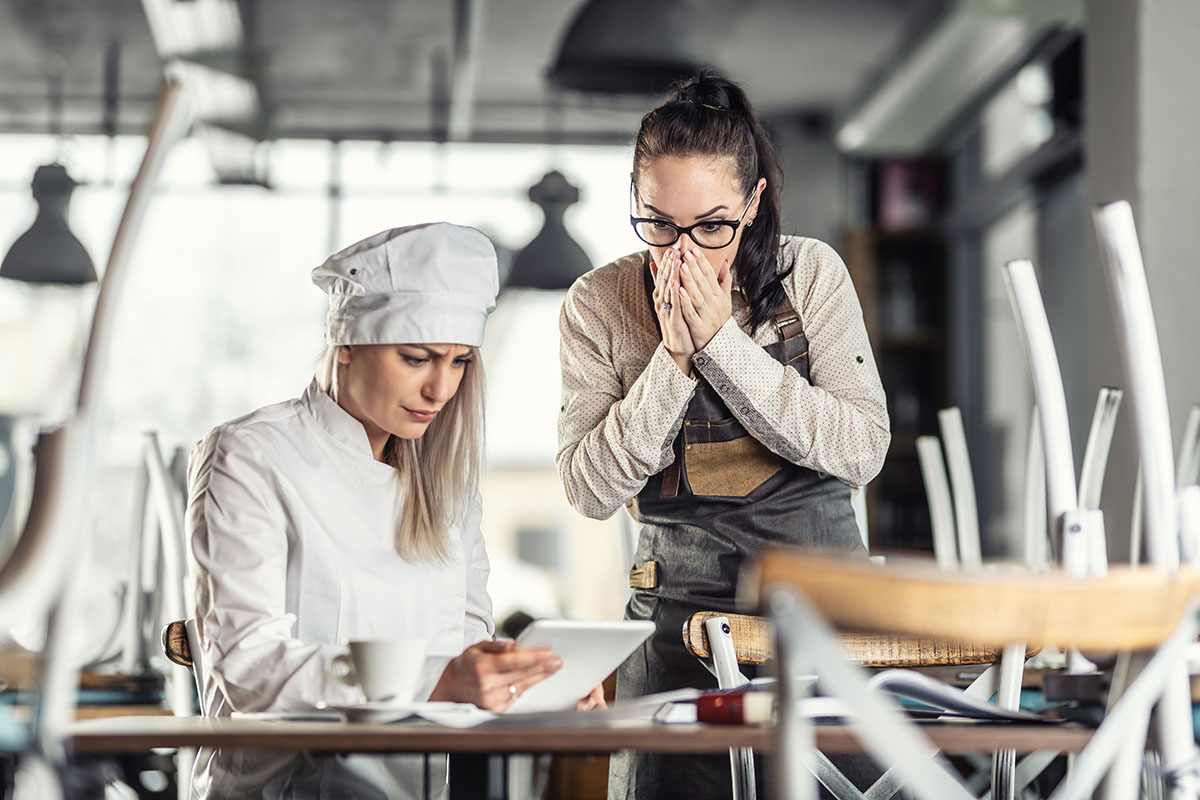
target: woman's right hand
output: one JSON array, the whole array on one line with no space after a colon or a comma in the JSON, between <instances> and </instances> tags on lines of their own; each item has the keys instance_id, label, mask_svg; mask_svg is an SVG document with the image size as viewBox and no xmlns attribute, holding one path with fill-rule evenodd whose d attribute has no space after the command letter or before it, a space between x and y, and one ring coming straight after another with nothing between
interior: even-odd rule
<instances>
[{"instance_id":1,"label":"woman's right hand","mask_svg":"<svg viewBox=\"0 0 1200 800\"><path fill-rule=\"evenodd\" d=\"M654 305L663 337L664 346L682 372L690 378L692 374L691 360L696 351L692 336L682 311L679 307L680 267L680 253L673 249L667 249L663 254L661 263L651 262L651 269L655 282L653 297Z\"/></svg>"},{"instance_id":2,"label":"woman's right hand","mask_svg":"<svg viewBox=\"0 0 1200 800\"><path fill-rule=\"evenodd\" d=\"M447 700L457 702L468 702L486 710L500 712L505 710L527 689L561 669L562 661L548 648L516 650L514 640L489 641L474 644L448 663L429 698L430 701Z\"/></svg>"}]
</instances>

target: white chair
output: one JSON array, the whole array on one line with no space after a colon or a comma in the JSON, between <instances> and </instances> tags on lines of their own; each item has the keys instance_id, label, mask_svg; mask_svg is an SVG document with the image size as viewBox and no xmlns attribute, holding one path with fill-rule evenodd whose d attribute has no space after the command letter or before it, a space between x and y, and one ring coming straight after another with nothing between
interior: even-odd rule
<instances>
[{"instance_id":1,"label":"white chair","mask_svg":"<svg viewBox=\"0 0 1200 800\"><path fill-rule=\"evenodd\" d=\"M1010 642L1030 639L1106 649L1149 649L1143 668L1122 686L1105 720L1053 797L1088 797L1108 771L1107 797L1131 797L1136 795L1144 728L1154 707L1159 744L1172 798L1196 797L1195 776L1188 771L1195 756L1183 652L1197 631L1196 606L1200 583L1194 572L1177 575L1179 534L1176 516L1165 509L1175 498L1165 400L1165 393L1144 280L1131 280L1128 265L1138 258L1130 217L1124 251L1114 245L1108 254L1127 372L1146 477L1148 548L1160 568L1112 575L1096 556L1095 539L1103 539L1097 511L1081 505L1071 454L1065 402L1049 329L1029 262L1012 262L1005 268L1034 378L1046 464L1048 518L1063 563L1061 574L923 576L919 570L866 572L862 566L819 563L790 554L766 559L754 588L776 621L781 674L811 667L826 690L843 697L861 721L860 735L871 751L896 764L914 795L930 798L970 797L953 776L930 758L931 747L887 704L867 692L865 681L845 663L822 616L844 626ZM811 756L811 732L799 706L800 687L786 680L780 686L784 716L780 726L780 752L807 757L779 759L784 797L809 798L815 789L800 765ZM1114 610L1100 620L1094 609L1100 601ZM1157 366L1157 374L1148 374L1146 365Z\"/></svg>"},{"instance_id":2,"label":"white chair","mask_svg":"<svg viewBox=\"0 0 1200 800\"><path fill-rule=\"evenodd\" d=\"M1173 463L1167 394L1152 307L1131 207L1123 200L1100 207L1093 214L1116 318L1119 350L1132 404L1135 435L1142 470L1143 508L1147 553L1154 568L1169 574L1178 570L1180 563L1180 531L1177 503L1178 486ZM1200 785L1190 767L1197 753L1193 735L1190 687L1185 663L1174 664L1166 675L1162 701L1156 706L1155 725L1164 773L1172 776L1170 798L1196 798ZM1135 740L1127 742L1129 757L1122 763L1135 764L1141 748ZM1131 786L1138 774L1130 768L1122 777Z\"/></svg>"},{"instance_id":3,"label":"white chair","mask_svg":"<svg viewBox=\"0 0 1200 800\"><path fill-rule=\"evenodd\" d=\"M47 635L39 682L39 699L34 717L34 757L21 761L40 796L57 797L62 792L55 773L66 761L65 741L74 722L73 705L79 673L68 652L67 633L78 622L75 598L76 573L82 565L76 556L86 549L84 517L81 499L88 496L93 450L92 445L101 381L109 361L117 306L127 274L130 253L160 169L172 145L185 135L191 111L180 86L169 82L162 92L149 130L147 150L132 187L103 275L82 371L78 400L72 417L56 430L42 433L38 440L32 500L25 525L15 548L0 569L0 630L36 617L46 619Z\"/></svg>"}]
</instances>

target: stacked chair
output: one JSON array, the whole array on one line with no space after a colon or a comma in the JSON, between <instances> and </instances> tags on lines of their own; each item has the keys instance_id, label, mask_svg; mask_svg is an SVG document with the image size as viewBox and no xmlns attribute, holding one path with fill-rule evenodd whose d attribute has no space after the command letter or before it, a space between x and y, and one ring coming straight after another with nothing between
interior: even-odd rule
<instances>
[{"instance_id":1,"label":"stacked chair","mask_svg":"<svg viewBox=\"0 0 1200 800\"><path fill-rule=\"evenodd\" d=\"M100 404L100 386L110 358L113 329L133 245L163 162L174 143L186 134L191 114L187 96L177 84L170 83L163 89L148 135L148 147L129 196L102 279L81 377L78 401L72 416L59 428L39 433L35 451L36 463L32 497L25 524L12 552L0 567L0 629L7 629L34 619L45 621L46 642L37 675L38 693L28 750L19 755L17 783L30 797L62 798L79 671L68 650L70 631L86 616L77 606L77 590L88 550L84 514L93 464L93 443Z\"/></svg>"},{"instance_id":2,"label":"stacked chair","mask_svg":"<svg viewBox=\"0 0 1200 800\"><path fill-rule=\"evenodd\" d=\"M1096 223L1117 319L1118 336L1142 468L1144 528L1148 567L1108 566L1097 500L1119 395L1102 391L1080 480L1076 482L1062 385L1052 339L1030 262L1010 262L1005 269L1033 377L1045 479L1045 508L1058 563L1045 571L1014 568L939 570L932 565L891 563L886 567L780 552L768 555L743 589L776 624L775 652L780 676L815 673L820 691L842 699L865 749L899 775L908 794L930 800L975 797L936 755L928 738L889 701L869 691L860 669L849 663L832 628L959 641L1019 654L1027 642L1053 644L1068 650L1066 677L1095 668L1078 653L1120 652L1104 717L1052 796L1055 800L1091 797L1102 781L1107 800L1137 797L1143 783L1171 800L1197 797L1196 759L1186 655L1196 636L1200 579L1187 561L1196 556L1200 509L1196 487L1179 488L1172 455L1165 387L1147 286L1129 206L1119 202L1097 210ZM809 684L781 678L775 785L780 798L813 798L817 789L808 769L817 761L812 723L805 711ZM997 762L991 798L1010 797L1046 760L1032 760L1015 769L1004 754L1026 746L1029 728L992 725ZM1029 488L1025 555L1036 565L1040 548L1035 485ZM1196 461L1194 431L1181 452L1180 480ZM1143 758L1149 731L1160 766L1144 773ZM944 495L938 501L942 542L947 541Z\"/></svg>"}]
</instances>

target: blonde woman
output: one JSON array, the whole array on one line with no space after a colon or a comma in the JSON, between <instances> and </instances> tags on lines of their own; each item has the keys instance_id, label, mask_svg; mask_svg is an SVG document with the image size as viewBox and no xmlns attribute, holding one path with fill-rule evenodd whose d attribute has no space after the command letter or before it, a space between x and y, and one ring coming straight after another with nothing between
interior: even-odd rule
<instances>
[{"instance_id":1,"label":"blonde woman","mask_svg":"<svg viewBox=\"0 0 1200 800\"><path fill-rule=\"evenodd\" d=\"M300 398L264 408L215 428L194 450L189 468L188 539L199 642L207 672L203 710L208 716L227 716L234 711L290 711L362 701L358 690L330 676L330 664L352 639L425 638L429 650L417 699L454 700L502 711L529 687L557 670L561 663L549 650L517 651L492 639L494 624L486 587L489 565L479 527L481 510L477 487L483 431L483 373L477 349L499 288L494 249L479 231L442 222L385 231L333 255L312 277L331 297L326 328L327 349L313 381ZM201 750L193 782L200 797L439 796L446 790L445 758L433 760L429 786L421 757L322 756Z\"/></svg>"}]
</instances>

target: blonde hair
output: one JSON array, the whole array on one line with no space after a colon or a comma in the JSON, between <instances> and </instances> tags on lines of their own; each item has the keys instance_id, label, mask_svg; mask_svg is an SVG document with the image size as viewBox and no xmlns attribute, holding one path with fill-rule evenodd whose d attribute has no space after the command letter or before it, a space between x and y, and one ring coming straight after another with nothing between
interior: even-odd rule
<instances>
[{"instance_id":1,"label":"blonde hair","mask_svg":"<svg viewBox=\"0 0 1200 800\"><path fill-rule=\"evenodd\" d=\"M449 527L464 516L478 484L484 441L484 379L482 362L477 349L472 347L470 361L457 391L419 439L403 439L392 435L384 447L383 460L397 470L397 478L405 491L406 500L397 513L395 536L397 551L409 561L443 561L449 553ZM337 356L341 345L328 346L318 363L315 377L320 389L337 402L340 367Z\"/></svg>"}]
</instances>

